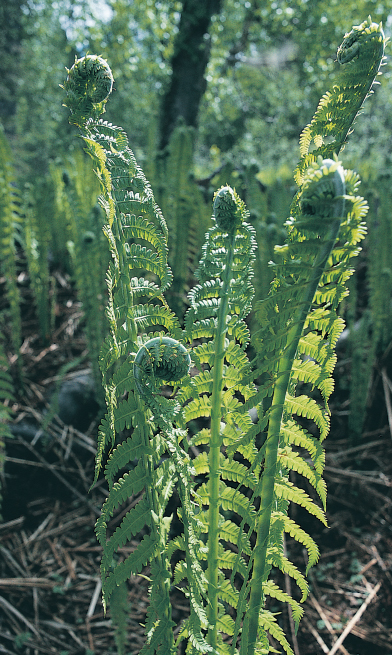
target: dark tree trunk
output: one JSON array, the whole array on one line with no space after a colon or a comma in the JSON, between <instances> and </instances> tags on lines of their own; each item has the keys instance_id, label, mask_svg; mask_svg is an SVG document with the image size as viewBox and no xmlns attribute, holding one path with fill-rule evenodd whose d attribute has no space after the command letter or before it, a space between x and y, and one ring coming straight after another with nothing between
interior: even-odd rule
<instances>
[{"instance_id":1,"label":"dark tree trunk","mask_svg":"<svg viewBox=\"0 0 392 655\"><path fill-rule=\"evenodd\" d=\"M210 41L208 33L212 16L220 11L222 0L184 0L178 33L175 44L174 54L172 60L172 73L171 82L163 99L161 110L160 137L159 149L162 154L170 139L171 134L179 122L191 127L196 127L199 106L206 87L206 82L204 75L210 54Z\"/></svg>"}]
</instances>

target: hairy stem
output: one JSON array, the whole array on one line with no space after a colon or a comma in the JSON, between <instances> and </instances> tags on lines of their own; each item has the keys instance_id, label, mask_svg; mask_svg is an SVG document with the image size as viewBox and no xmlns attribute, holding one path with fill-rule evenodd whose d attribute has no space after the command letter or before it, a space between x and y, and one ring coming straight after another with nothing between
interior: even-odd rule
<instances>
[{"instance_id":1,"label":"hairy stem","mask_svg":"<svg viewBox=\"0 0 392 655\"><path fill-rule=\"evenodd\" d=\"M313 264L311 277L305 290L303 300L288 335L286 347L279 362L276 382L272 401L267 440L264 469L261 486L260 503L256 545L254 551L254 559L249 606L245 620L240 655L254 655L257 640L259 616L263 601L262 583L265 577L266 559L269 537L271 517L273 506L279 443L282 417L293 364L305 322L322 275L338 235L344 209L344 182L341 176L344 172L337 170L334 175L335 191L337 197L334 204L334 216L326 240L322 242Z\"/></svg>"},{"instance_id":2,"label":"hairy stem","mask_svg":"<svg viewBox=\"0 0 392 655\"><path fill-rule=\"evenodd\" d=\"M222 443L221 428L224 352L225 339L227 330L227 321L229 290L231 279L234 254L235 232L230 237L227 261L223 276L223 284L221 289L219 310L218 311L214 355L211 420L211 438L209 454L209 521L208 544L208 567L207 571L209 607L209 620L208 643L216 649L218 630L217 626L218 612L218 571L219 523L220 451Z\"/></svg>"}]
</instances>

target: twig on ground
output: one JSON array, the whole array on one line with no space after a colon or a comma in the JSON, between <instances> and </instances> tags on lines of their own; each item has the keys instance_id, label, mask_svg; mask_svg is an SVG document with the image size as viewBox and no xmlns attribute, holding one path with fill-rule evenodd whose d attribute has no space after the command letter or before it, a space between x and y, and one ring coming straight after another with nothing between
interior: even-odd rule
<instances>
[{"instance_id":1,"label":"twig on ground","mask_svg":"<svg viewBox=\"0 0 392 655\"><path fill-rule=\"evenodd\" d=\"M332 648L327 655L334 655L341 646L343 642L349 634L354 626L359 620L364 612L379 590L381 586L382 582L379 582L373 589L356 613L348 623L346 627Z\"/></svg>"},{"instance_id":2,"label":"twig on ground","mask_svg":"<svg viewBox=\"0 0 392 655\"><path fill-rule=\"evenodd\" d=\"M89 619L93 616L99 596L102 586L102 582L100 578L98 578L96 584L86 616Z\"/></svg>"},{"instance_id":3,"label":"twig on ground","mask_svg":"<svg viewBox=\"0 0 392 655\"><path fill-rule=\"evenodd\" d=\"M321 619L324 623L327 629L331 635L333 639L336 639L336 632L333 628L327 616L315 597L310 592L309 596L310 600L317 611ZM345 655L350 655L343 645L339 644L334 652L338 649ZM339 642L336 641L334 645L335 645Z\"/></svg>"},{"instance_id":4,"label":"twig on ground","mask_svg":"<svg viewBox=\"0 0 392 655\"><path fill-rule=\"evenodd\" d=\"M313 635L317 642L320 646L324 653L328 654L329 650L327 646L319 634L312 625L309 620L305 617L304 616L303 621L310 633Z\"/></svg>"},{"instance_id":5,"label":"twig on ground","mask_svg":"<svg viewBox=\"0 0 392 655\"><path fill-rule=\"evenodd\" d=\"M33 624L27 619L23 615L23 614L4 598L0 595L0 604L6 612L10 612L14 615L28 627L28 629L38 637L39 637L39 633Z\"/></svg>"}]
</instances>

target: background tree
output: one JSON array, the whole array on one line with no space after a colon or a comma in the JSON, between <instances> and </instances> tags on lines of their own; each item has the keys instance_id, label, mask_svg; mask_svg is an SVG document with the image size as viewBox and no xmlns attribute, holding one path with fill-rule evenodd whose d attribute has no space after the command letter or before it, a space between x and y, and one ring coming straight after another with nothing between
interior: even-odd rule
<instances>
[{"instance_id":1,"label":"background tree","mask_svg":"<svg viewBox=\"0 0 392 655\"><path fill-rule=\"evenodd\" d=\"M162 100L160 119L159 150L162 152L168 144L172 133L181 118L186 126L196 127L199 110L199 106L207 85L204 75L210 56L210 37L208 32L213 14L218 14L221 7L221 0L202 0L196 4L190 0L184 0L178 32L175 40L173 56L171 60L172 72L170 82Z\"/></svg>"}]
</instances>

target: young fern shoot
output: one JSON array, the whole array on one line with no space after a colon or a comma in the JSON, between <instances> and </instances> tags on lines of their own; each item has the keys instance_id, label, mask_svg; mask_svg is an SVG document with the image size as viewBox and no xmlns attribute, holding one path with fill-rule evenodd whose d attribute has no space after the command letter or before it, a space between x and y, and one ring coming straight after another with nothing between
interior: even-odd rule
<instances>
[{"instance_id":1,"label":"young fern shoot","mask_svg":"<svg viewBox=\"0 0 392 655\"><path fill-rule=\"evenodd\" d=\"M298 503L325 523L323 512L304 492L290 483L288 473L293 469L308 479L325 505L325 486L321 478L324 457L320 444L329 429L327 401L333 387L331 376L335 360L334 347L344 324L335 313L338 303L347 292L344 283L353 271L348 266L350 257L357 253L356 244L364 235L364 228L360 222L366 212L366 205L353 195L358 181L352 173L345 172L337 161L320 159L306 173L300 196L300 214L288 221L289 236L286 245L275 248L278 261L269 297L258 304L257 311L260 329L254 336L254 345L257 352L257 375L266 381L260 385L257 398L268 398L272 393L272 400L264 415L268 423L264 469L261 483L256 542L249 604L240 651L241 655L253 655L257 640L263 596L263 586L267 579L271 561L270 551L278 546L271 541L271 525L280 515L281 528L307 546L310 567L317 559L317 549L311 539L292 520L288 520L286 501ZM322 403L307 395L295 396L297 382L309 383L320 391ZM314 421L320 432L320 443L295 421L295 415ZM304 447L313 458L311 468L292 446ZM279 567L288 573L281 544ZM302 589L297 571L291 573Z\"/></svg>"},{"instance_id":2,"label":"young fern shoot","mask_svg":"<svg viewBox=\"0 0 392 655\"><path fill-rule=\"evenodd\" d=\"M75 61L64 84L72 121L80 127L87 151L92 157L102 189L101 203L107 215L105 230L112 256L112 261L107 274L109 335L101 348L100 362L108 412L101 423L96 460L96 480L100 471L105 450L112 448L104 470L110 491L96 526L97 537L104 549L101 565L104 605L122 596L113 592L133 574L137 574L149 563L152 570L151 601L146 624L146 644L142 655L158 652L174 653L173 623L171 619L169 562L166 552L170 518L164 514L176 480L175 463L166 455L168 444L156 428L170 432L170 421L175 419L176 405L162 397L155 398L153 385L147 393L139 394L141 379L148 368L158 378L159 362L166 354L168 332L171 338L181 336L181 331L177 319L167 306L163 293L171 283L172 277L167 261L167 231L166 224L148 183L129 148L127 137L122 130L100 119L113 83L110 68L102 58L92 55ZM112 535L108 534L108 524L117 508L131 495L137 495L138 500ZM121 561L116 554L119 547L131 537L143 532L138 548ZM186 375L189 361L185 367L182 352L171 351L166 381L172 383L173 361L179 353L181 361L181 376L175 373L174 382ZM115 439L125 431L131 435L127 438Z\"/></svg>"},{"instance_id":3,"label":"young fern shoot","mask_svg":"<svg viewBox=\"0 0 392 655\"><path fill-rule=\"evenodd\" d=\"M373 23L370 17L346 34L337 52L337 60L341 66L336 83L321 99L316 112L311 121L304 129L300 138L300 149L301 159L294 173L294 178L298 185L302 183L305 170L310 165L320 156L328 158L339 154L352 130L352 126L365 100L372 91L375 79L380 74L380 68L384 61L384 50L387 42L381 24Z\"/></svg>"},{"instance_id":4,"label":"young fern shoot","mask_svg":"<svg viewBox=\"0 0 392 655\"><path fill-rule=\"evenodd\" d=\"M308 592L306 578L284 554L284 533L301 543L308 553L308 569L317 562L319 551L313 539L288 515L289 503L296 503L325 524L324 441L329 429L328 400L332 392L336 342L344 326L336 308L348 292L346 283L353 271L350 264L365 233L366 203L358 195L359 176L342 168L336 153L344 143L353 120L370 89L382 59L385 40L381 28L368 20L345 36L338 59L348 68L343 82L323 98L301 141L301 160L295 175L300 188L293 202L286 243L275 248L274 278L267 297L255 305L259 327L252 336L253 360L246 353L251 337L246 321L253 304L253 265L257 240L246 207L234 189L225 185L214 195L212 224L206 235L195 286L189 293L183 329L164 298L173 278L167 262L167 226L149 184L135 160L124 131L99 118L113 84L110 68L102 58L90 55L75 62L64 85L73 122L79 126L102 186L101 203L107 214L105 231L113 258L107 274L109 335L101 348L100 363L108 411L100 427L96 463L97 480L106 450L110 448L104 471L110 490L95 528L103 552L101 570L105 608L110 601L120 616L124 585L129 576L150 567L150 601L145 624L146 642L139 655L175 655L183 641L188 655L264 655L272 651L267 634L278 641L287 655L294 653L274 614L264 605L267 596L289 604L297 627L303 612L301 604L281 589L270 574L275 567L295 580L304 600ZM190 608L177 632L171 614L171 592L174 585L183 591ZM183 528L172 534L169 502L176 487L180 503L177 512ZM289 479L292 470L307 480L320 499L321 506ZM132 496L133 504L113 534L109 523L121 504ZM122 560L118 549L138 534L138 547ZM249 410L257 410L257 420L253 423Z\"/></svg>"}]
</instances>

